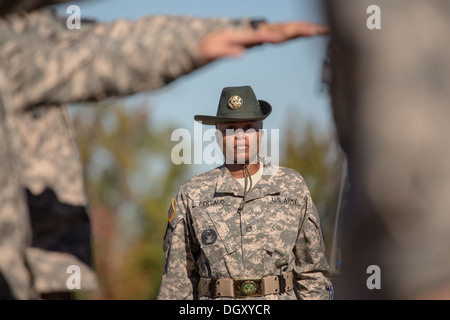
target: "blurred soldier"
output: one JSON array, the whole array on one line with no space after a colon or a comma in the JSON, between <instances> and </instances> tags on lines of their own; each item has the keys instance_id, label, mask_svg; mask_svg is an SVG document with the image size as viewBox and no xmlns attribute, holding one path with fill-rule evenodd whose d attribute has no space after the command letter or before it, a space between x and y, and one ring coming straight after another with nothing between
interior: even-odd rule
<instances>
[{"instance_id":1,"label":"blurred soldier","mask_svg":"<svg viewBox=\"0 0 450 320\"><path fill-rule=\"evenodd\" d=\"M450 45L448 35L450 31L450 3L446 0L423 1L419 0L376 1L328 0L327 6L333 33L331 61L333 68L332 93L334 117L341 144L348 156L350 191L343 227L346 235L342 268L350 277L340 292L346 292L344 298L381 298L385 299L436 298L450 299L450 150L449 146L450 128L448 124L450 117ZM374 270L373 266L378 266L378 281ZM373 28L377 24L380 29Z\"/></svg>"},{"instance_id":2,"label":"blurred soldier","mask_svg":"<svg viewBox=\"0 0 450 320\"><path fill-rule=\"evenodd\" d=\"M68 268L74 265L80 268L81 289L90 290L96 288L96 277L92 270L89 215L82 177L82 168L66 103L89 100L99 100L112 96L121 96L159 88L179 77L218 58L239 55L247 48L267 42L277 43L301 36L308 36L328 32L324 26L299 22L271 24L245 19L236 20L220 19L197 19L190 17L161 16L145 17L135 21L120 21L109 23L82 22L81 30L67 30L66 21L47 8L40 8L47 4L65 1L24 0L20 1L0 1L0 97L0 299L64 298L70 287Z\"/></svg>"},{"instance_id":3,"label":"blurred soldier","mask_svg":"<svg viewBox=\"0 0 450 320\"><path fill-rule=\"evenodd\" d=\"M319 218L308 189L301 175L292 169L280 167L275 168L268 163L262 163L257 155L261 137L262 122L272 111L271 105L265 101L257 100L251 86L223 88L216 116L195 116L195 120L207 125L216 125L218 142L226 159L224 165L189 179L180 189L169 210L169 219L164 244L166 260L158 299L208 299L223 298L296 299L331 299L332 290Z\"/></svg>"}]
</instances>

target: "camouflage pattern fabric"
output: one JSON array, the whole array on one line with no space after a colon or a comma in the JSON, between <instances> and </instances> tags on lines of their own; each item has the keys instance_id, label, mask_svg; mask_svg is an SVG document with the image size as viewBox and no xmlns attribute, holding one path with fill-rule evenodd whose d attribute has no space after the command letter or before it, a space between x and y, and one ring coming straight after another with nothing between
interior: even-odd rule
<instances>
[{"instance_id":1,"label":"camouflage pattern fabric","mask_svg":"<svg viewBox=\"0 0 450 320\"><path fill-rule=\"evenodd\" d=\"M181 188L169 211L169 219L164 244L166 260L158 299L193 299L209 297L198 297L198 286L199 278L253 278L271 275L278 275L282 272L294 271L295 289L285 293L247 298L270 299L330 299L332 287L329 278L329 266L324 253L325 249L318 215L305 182L299 173L293 170L279 167L273 175L264 174L255 186L249 191L244 208L239 215L238 208L243 198L243 188L224 165L188 180Z\"/></svg>"},{"instance_id":2,"label":"camouflage pattern fabric","mask_svg":"<svg viewBox=\"0 0 450 320\"><path fill-rule=\"evenodd\" d=\"M40 10L3 15L0 19L0 188L0 298L30 299L39 297L39 293L67 291L67 266L74 264L81 266L83 289L96 289L95 273L88 266L92 265L91 256L89 215L82 177L82 168L69 113L65 104L78 101L99 100L112 96L121 96L159 88L206 63L199 56L198 49L201 38L211 31L228 28L250 28L249 20L205 19L177 16L164 16L145 17L135 21L120 20L110 23L81 22L81 30L67 30L65 20L58 17L53 10L45 8Z\"/></svg>"}]
</instances>

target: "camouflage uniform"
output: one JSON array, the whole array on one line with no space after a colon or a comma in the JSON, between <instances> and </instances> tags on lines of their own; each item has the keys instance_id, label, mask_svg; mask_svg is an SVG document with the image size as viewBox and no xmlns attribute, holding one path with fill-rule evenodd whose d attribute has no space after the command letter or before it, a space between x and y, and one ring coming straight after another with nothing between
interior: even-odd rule
<instances>
[{"instance_id":1,"label":"camouflage uniform","mask_svg":"<svg viewBox=\"0 0 450 320\"><path fill-rule=\"evenodd\" d=\"M0 19L0 254L0 298L27 299L39 297L38 293L67 291L67 266L74 264L81 267L81 289L92 289L96 287L96 279L91 267L90 220L82 177L82 167L69 112L65 104L78 101L99 100L112 96L121 96L159 88L179 77L206 64L198 55L199 41L210 31L228 28L250 28L250 20L204 19L176 16L164 16L145 17L135 21L120 20L110 23L81 22L81 30L67 30L66 21L47 8L25 12L13 12L21 6L17 0L11 10L3 2L0 7L3 15ZM27 1L23 5L37 7L44 5L44 1Z\"/></svg>"},{"instance_id":2,"label":"camouflage uniform","mask_svg":"<svg viewBox=\"0 0 450 320\"><path fill-rule=\"evenodd\" d=\"M294 289L281 294L271 294L256 298L269 299L331 299L332 289L329 279L329 266L324 253L324 247L319 218L308 189L301 175L294 170L280 167L271 175L266 173L271 167L264 167L264 174L258 182L248 193L243 211L239 213L238 208L243 198L244 189L230 173L226 166L222 166L192 178L182 185L169 213L169 220L164 243L164 249L166 260L158 299L205 299L209 296L201 296L197 289L201 278L218 278L251 279L294 272Z\"/></svg>"}]
</instances>

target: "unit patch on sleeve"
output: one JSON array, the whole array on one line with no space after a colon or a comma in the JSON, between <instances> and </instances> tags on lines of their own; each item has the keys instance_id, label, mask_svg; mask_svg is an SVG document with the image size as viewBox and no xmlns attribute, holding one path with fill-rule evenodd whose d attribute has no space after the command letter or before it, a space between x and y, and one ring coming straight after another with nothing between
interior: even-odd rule
<instances>
[{"instance_id":1,"label":"unit patch on sleeve","mask_svg":"<svg viewBox=\"0 0 450 320\"><path fill-rule=\"evenodd\" d=\"M168 220L170 223L173 218L175 213L174 202L174 198L172 198L171 204L169 209L168 212Z\"/></svg>"}]
</instances>

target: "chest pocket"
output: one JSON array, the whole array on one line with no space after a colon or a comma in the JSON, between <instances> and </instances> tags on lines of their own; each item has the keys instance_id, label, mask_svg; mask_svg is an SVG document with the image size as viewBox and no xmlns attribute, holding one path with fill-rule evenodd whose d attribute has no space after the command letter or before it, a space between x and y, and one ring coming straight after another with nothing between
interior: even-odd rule
<instances>
[{"instance_id":1,"label":"chest pocket","mask_svg":"<svg viewBox=\"0 0 450 320\"><path fill-rule=\"evenodd\" d=\"M238 241L232 237L228 226L222 216L222 210L217 210L217 208L205 207L193 207L194 226L197 236L198 242L202 248L216 245L217 246L221 246L225 249L226 253L230 254L236 251L238 247Z\"/></svg>"},{"instance_id":2,"label":"chest pocket","mask_svg":"<svg viewBox=\"0 0 450 320\"><path fill-rule=\"evenodd\" d=\"M223 220L224 211L230 208L230 206L225 200L216 202L211 200L209 201L204 201L196 205L192 208L193 225L195 229L197 239L205 259L209 262L211 269L222 270L220 273L226 269L225 262L226 258L225 255L230 255L238 250L238 239L232 237L228 226L224 219Z\"/></svg>"},{"instance_id":3,"label":"chest pocket","mask_svg":"<svg viewBox=\"0 0 450 320\"><path fill-rule=\"evenodd\" d=\"M226 252L225 248L214 225L210 224L211 225L205 225L198 229L197 234L197 239L201 249L203 255L205 260L208 261L210 266L214 269L216 269L222 260Z\"/></svg>"},{"instance_id":4,"label":"chest pocket","mask_svg":"<svg viewBox=\"0 0 450 320\"><path fill-rule=\"evenodd\" d=\"M270 221L273 231L269 236L264 244L263 253L263 264L264 272L268 274L277 274L281 271L293 268L294 260L294 255L293 251L297 238L301 221L304 217L306 206L306 202L304 198L298 198L280 195L267 197L267 208L269 215L277 218Z\"/></svg>"}]
</instances>

